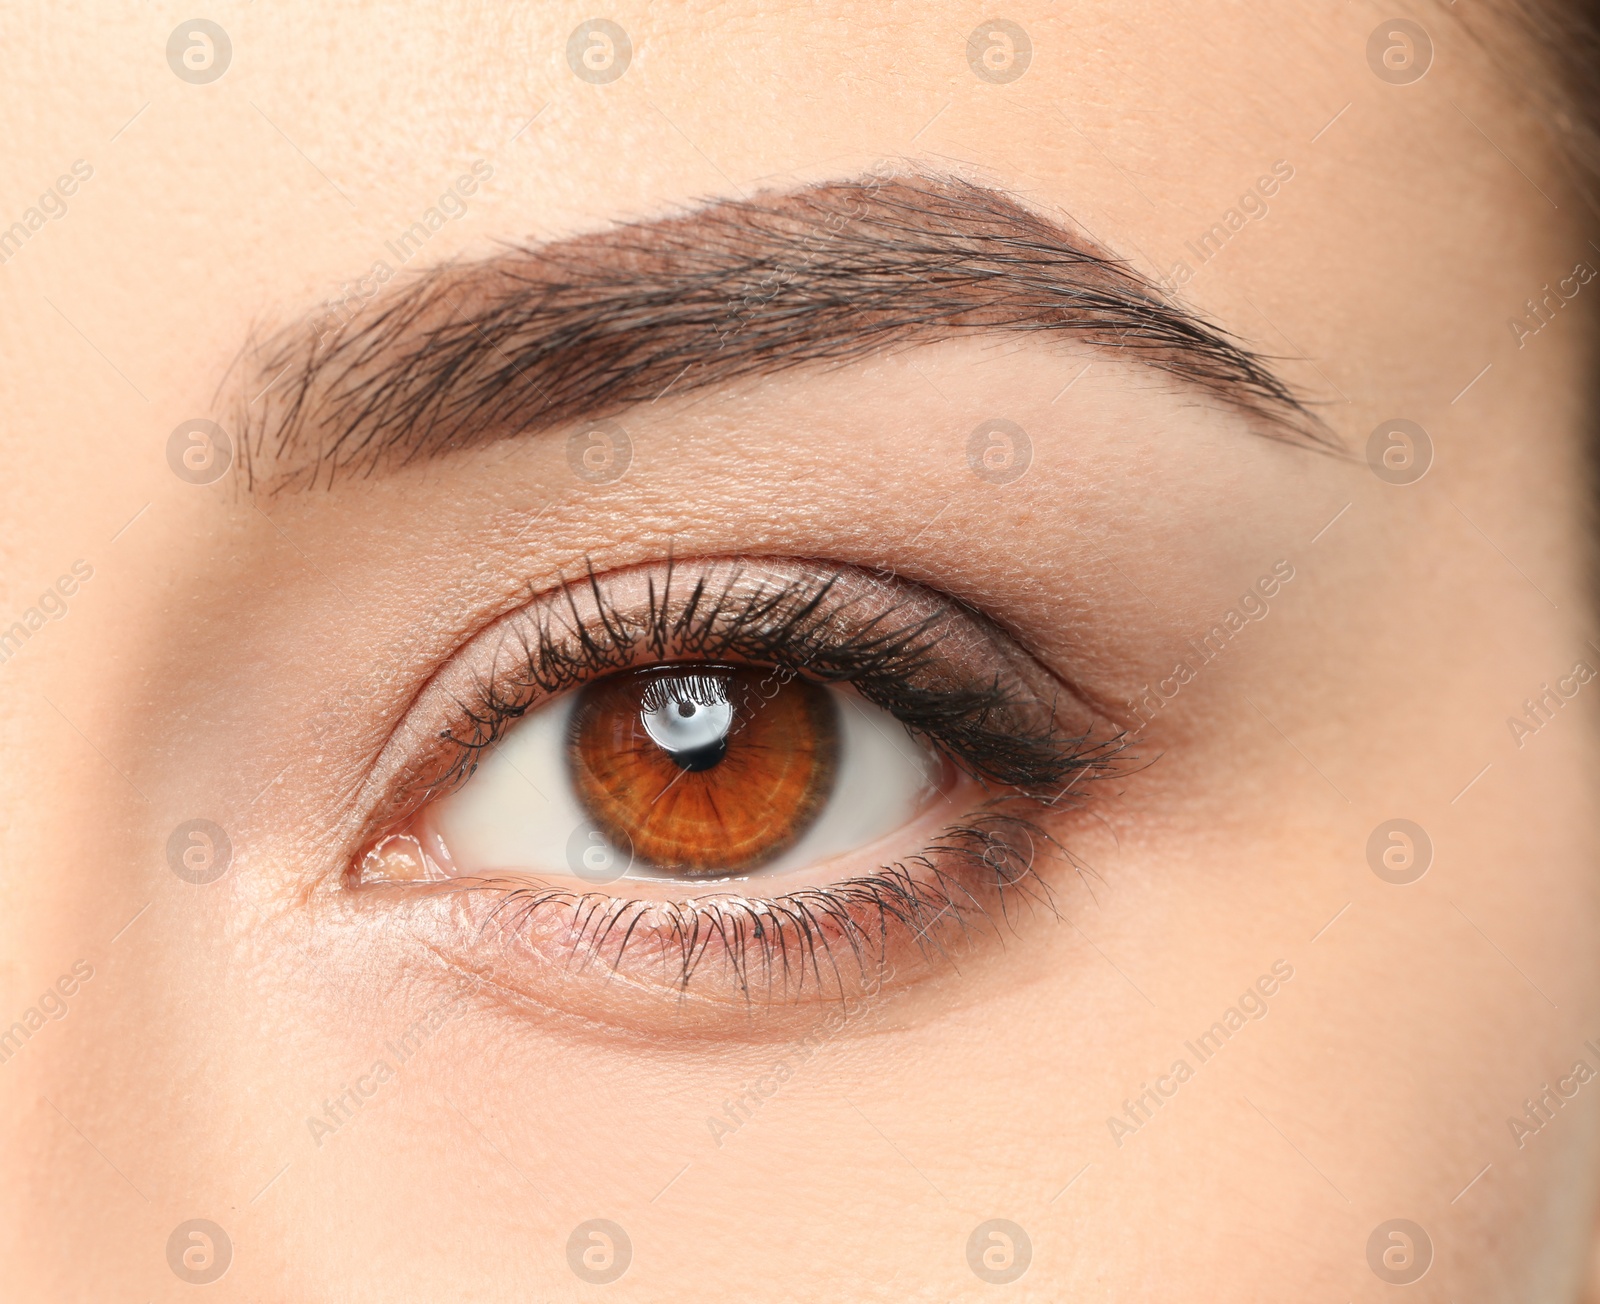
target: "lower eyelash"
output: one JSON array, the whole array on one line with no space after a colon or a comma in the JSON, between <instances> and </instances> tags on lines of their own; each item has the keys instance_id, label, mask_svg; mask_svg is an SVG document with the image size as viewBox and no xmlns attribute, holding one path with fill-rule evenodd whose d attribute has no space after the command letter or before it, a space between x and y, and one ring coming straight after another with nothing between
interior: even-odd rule
<instances>
[{"instance_id":1,"label":"lower eyelash","mask_svg":"<svg viewBox=\"0 0 1600 1304\"><path fill-rule=\"evenodd\" d=\"M892 964L897 949L913 945L924 961L952 961L951 944L969 939L976 928L995 933L1014 926L1020 910L1042 909L1058 917L1053 891L1033 863L1042 844L1065 854L1053 838L1026 816L990 808L949 829L919 855L867 875L760 899L719 893L679 902L641 900L555 887L508 887L490 882L458 886L455 891L504 893L484 923L518 939L539 915L568 913L569 970L600 964L619 974L641 948L654 948L669 984L682 995L715 964L746 1001L801 998L810 984L818 996L844 995L857 984L872 985Z\"/></svg>"}]
</instances>

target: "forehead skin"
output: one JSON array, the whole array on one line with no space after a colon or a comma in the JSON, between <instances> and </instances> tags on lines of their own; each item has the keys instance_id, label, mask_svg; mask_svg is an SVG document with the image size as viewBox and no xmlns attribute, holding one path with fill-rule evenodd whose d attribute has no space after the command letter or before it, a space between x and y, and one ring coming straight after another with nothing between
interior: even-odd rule
<instances>
[{"instance_id":1,"label":"forehead skin","mask_svg":"<svg viewBox=\"0 0 1600 1304\"><path fill-rule=\"evenodd\" d=\"M1372 6L1118 3L1008 9L1032 40L1031 66L1009 85L975 77L965 42L989 11L916 5L622 5L633 62L609 85L574 77L565 43L589 10L551 5L223 6L233 62L214 84L181 81L165 57L179 10L80 4L4 16L5 224L82 159L93 173L0 269L0 616L9 625L79 558L94 574L0 672L0 1027L82 960L94 974L0 1071L0 1258L21 1299L178 1298L167 1238L191 1217L224 1225L236 1248L216 1299L586 1299L564 1256L568 1231L590 1216L624 1223L636 1257L616 1299L690 1299L735 1278L756 1298L975 1299L966 1238L990 1217L1024 1225L1036 1256L1016 1298L1380 1298L1368 1239L1391 1218L1429 1229L1434 1298L1569 1298L1589 1250L1600 1083L1552 1104L1532 1139L1508 1130L1600 1037L1588 687L1520 744L1506 721L1594 650L1584 578L1582 447L1597 286L1584 286L1522 343L1508 324L1594 252L1547 136L1456 19L1421 10L1436 62L1411 86L1375 75L1367 40L1390 10ZM966 987L840 1037L726 1145L707 1139L706 1119L769 1073L782 1046L734 1044L706 1053L580 1037L488 1013L459 1020L349 1131L313 1148L303 1121L370 1068L377 1001L410 975L364 971L302 932L267 870L314 860L333 792L354 787L367 744L304 721L381 666L448 653L462 634L426 620L434 605L487 619L531 579L660 557L667 539L687 554L765 548L894 567L962 595L1130 700L1275 559L1293 556L1297 586L1226 669L1167 708L1164 765L1090 841L1106 891L1073 895L1070 922L1029 934ZM508 563L544 454L486 459L265 512L232 484L202 493L168 469L168 434L210 406L246 342L333 300L361 304L360 278L480 160L493 172L407 265L421 267L753 193L866 174L884 159L993 186L1091 237L1278 365L1353 458L1276 447L1112 363L1058 408L1060 358L952 345L832 377L791 375L718 405L642 418L673 454L613 499L557 501L544 544ZM999 387L1039 414L1040 469L1011 499L959 503L921 430L948 423L958 446ZM1265 1018L1122 1145L1106 1124L1280 956L1295 970ZM217 811L266 869L201 898L166 869L167 833L199 810ZM1425 823L1437 850L1431 874L1405 890L1377 881L1365 858L1370 830L1400 815ZM1400 416L1431 432L1436 464L1404 493L1367 470L1368 432ZM1282 162L1271 199L1240 202Z\"/></svg>"}]
</instances>

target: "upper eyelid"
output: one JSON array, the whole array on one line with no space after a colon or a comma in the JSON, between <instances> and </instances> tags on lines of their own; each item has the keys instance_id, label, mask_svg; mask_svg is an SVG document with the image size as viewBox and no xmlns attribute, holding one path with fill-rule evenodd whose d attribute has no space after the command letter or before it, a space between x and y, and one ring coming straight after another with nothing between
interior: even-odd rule
<instances>
[{"instance_id":1,"label":"upper eyelid","mask_svg":"<svg viewBox=\"0 0 1600 1304\"><path fill-rule=\"evenodd\" d=\"M539 684L518 681L515 671L536 666L539 622L564 611L568 619L582 619L580 598L603 606L610 589L632 586L636 600L653 591L660 567L642 566L565 585L498 619L451 654L392 735L379 762L379 810L370 821L362 841L465 779L479 754L528 708L608 671L625 668L621 659L586 655L587 665ZM991 780L1009 786L1051 787L1045 766L1055 763L1075 783L1080 769L1111 765L1122 743L1115 731L1094 739L1055 729L1055 682L1041 666L1029 684L1021 669L1033 660L993 627L984 646L986 665L969 671L969 682L986 672L1014 695L1009 723L1015 739L981 718L983 702L960 703L954 684L943 696L929 694L924 733L965 768L973 770L983 747L990 747ZM969 634L978 632L984 619L961 603L904 581L886 581L844 565L788 561L715 558L696 563L672 563L702 582L756 574L775 599L782 578L809 577L793 597L798 610L823 586L842 595L836 609L821 609L823 618L865 603L876 592L876 613L860 615L857 627L870 627L887 615L891 585L916 614L941 613ZM824 681L863 683L837 660L820 675L814 658L809 670ZM445 717L478 735L463 739L435 726ZM729 653L728 646L702 644L689 660ZM906 701L885 700L863 693L905 720ZM431 766L416 757L432 749ZM842 638L836 646L848 658L850 649ZM950 729L965 729L965 737L951 738ZM1051 730L1025 737L1027 727ZM685 649L675 647L673 659L685 659ZM996 697L988 705L998 712L1004 705ZM644 649L659 659L666 649ZM715 609L700 599L701 614ZM1008 749L993 740L1003 737L1012 744ZM913 614L908 627L923 623ZM895 664L880 658L878 668Z\"/></svg>"}]
</instances>

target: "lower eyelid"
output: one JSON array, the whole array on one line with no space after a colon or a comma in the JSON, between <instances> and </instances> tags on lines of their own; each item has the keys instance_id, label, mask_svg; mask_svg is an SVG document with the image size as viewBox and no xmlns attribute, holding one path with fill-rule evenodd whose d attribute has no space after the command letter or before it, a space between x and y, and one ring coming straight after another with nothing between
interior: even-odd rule
<instances>
[{"instance_id":1,"label":"lower eyelid","mask_svg":"<svg viewBox=\"0 0 1600 1304\"><path fill-rule=\"evenodd\" d=\"M382 901L405 920L400 930L510 1003L648 1033L659 1031L665 1014L674 1035L778 1035L808 1007L879 995L938 974L960 974L979 947L1017 929L1028 913L1056 914L1055 895L1044 863L1055 843L1014 797L992 803L962 824L948 828L907 862L822 887L802 887L762 900L718 890L689 901L619 895L514 879L469 880L408 887L377 886L348 895L347 902Z\"/></svg>"}]
</instances>

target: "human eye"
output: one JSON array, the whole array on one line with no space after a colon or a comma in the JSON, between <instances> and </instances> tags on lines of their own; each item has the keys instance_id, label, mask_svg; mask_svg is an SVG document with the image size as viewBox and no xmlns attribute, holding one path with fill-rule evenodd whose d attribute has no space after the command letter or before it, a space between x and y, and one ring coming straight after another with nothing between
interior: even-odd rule
<instances>
[{"instance_id":1,"label":"human eye","mask_svg":"<svg viewBox=\"0 0 1600 1304\"><path fill-rule=\"evenodd\" d=\"M558 586L482 630L432 678L378 760L368 836L339 888L351 903L398 908L455 964L535 1002L621 1001L632 1012L663 993L702 1010L838 999L946 968L1029 909L1053 909L1052 878L1069 859L1039 819L1081 805L1088 780L1116 767L1121 738L1081 697L977 611L925 587L851 567L799 561L726 558L639 566ZM593 978L610 980L602 998L589 991Z\"/></svg>"},{"instance_id":2,"label":"human eye","mask_svg":"<svg viewBox=\"0 0 1600 1304\"><path fill-rule=\"evenodd\" d=\"M613 673L530 710L482 760L466 785L425 812L413 856L430 875L518 871L599 885L622 880L730 883L758 873L766 878L854 851L895 832L931 805L951 800L944 756L908 734L891 714L840 688L821 684L788 669L714 661L677 661Z\"/></svg>"}]
</instances>

